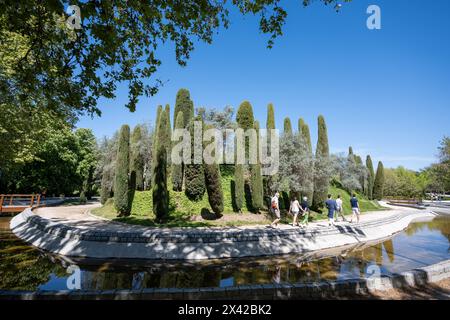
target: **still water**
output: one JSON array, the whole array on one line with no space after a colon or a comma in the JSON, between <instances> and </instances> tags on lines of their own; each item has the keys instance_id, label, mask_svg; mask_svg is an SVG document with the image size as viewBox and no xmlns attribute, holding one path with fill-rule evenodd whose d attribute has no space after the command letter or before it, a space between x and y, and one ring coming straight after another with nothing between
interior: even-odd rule
<instances>
[{"instance_id":1,"label":"still water","mask_svg":"<svg viewBox=\"0 0 450 320\"><path fill-rule=\"evenodd\" d=\"M76 261L81 271L81 289L92 290L158 288L172 287L184 288L207 287L223 287L240 285L293 282L316 282L322 280L332 280L351 279L365 277L368 266L378 265L382 275L405 271L450 259L450 216L438 216L430 222L414 222L404 231L387 240L355 247L305 255L293 255L278 257L237 259L192 263L182 263L129 260L113 261ZM0 221L0 289L15 290L67 290L67 274L66 269L72 262L43 252L21 241L9 231L9 218L2 217Z\"/></svg>"}]
</instances>

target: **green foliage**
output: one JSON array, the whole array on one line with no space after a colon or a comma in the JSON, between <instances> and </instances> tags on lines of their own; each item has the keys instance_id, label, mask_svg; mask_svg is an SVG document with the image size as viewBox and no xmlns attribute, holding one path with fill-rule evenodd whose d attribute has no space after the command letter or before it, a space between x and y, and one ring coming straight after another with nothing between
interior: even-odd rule
<instances>
[{"instance_id":1,"label":"green foliage","mask_svg":"<svg viewBox=\"0 0 450 320\"><path fill-rule=\"evenodd\" d=\"M174 119L177 119L178 115L179 112L183 112L183 128L188 128L189 124L191 120L194 116L194 106L193 102L190 98L190 94L188 90L186 89L180 89L177 93L174 114Z\"/></svg>"},{"instance_id":2,"label":"green foliage","mask_svg":"<svg viewBox=\"0 0 450 320\"><path fill-rule=\"evenodd\" d=\"M132 208L132 206L136 189L136 171L131 171L129 175L128 192L128 197L129 207Z\"/></svg>"},{"instance_id":3,"label":"green foliage","mask_svg":"<svg viewBox=\"0 0 450 320\"><path fill-rule=\"evenodd\" d=\"M261 167L260 160L258 157L258 163L250 166L251 180L251 194L252 206L254 210L258 212L264 205L263 200L263 182L261 172ZM254 127L257 133L257 139L258 137L257 145L259 146L260 133L259 131L260 127L258 121L254 121Z\"/></svg>"},{"instance_id":4,"label":"green foliage","mask_svg":"<svg viewBox=\"0 0 450 320\"><path fill-rule=\"evenodd\" d=\"M122 125L119 136L118 147L116 162L116 166L114 186L114 202L116 211L118 212L120 216L129 215L131 210L130 204L129 193L129 170L130 136L130 129L128 125Z\"/></svg>"},{"instance_id":5,"label":"green foliage","mask_svg":"<svg viewBox=\"0 0 450 320\"><path fill-rule=\"evenodd\" d=\"M291 121L289 117L286 117L284 120L284 134L291 137L293 136L293 131Z\"/></svg>"},{"instance_id":6,"label":"green foliage","mask_svg":"<svg viewBox=\"0 0 450 320\"><path fill-rule=\"evenodd\" d=\"M58 117L53 113L44 111L36 114L32 111L28 116L20 112L16 115L9 114L7 110L0 107L0 119L6 122L0 122L0 138L6 142L1 144L2 157L0 157L0 193L35 193L46 192L47 195L62 194L70 195L79 193L86 179L88 183L85 193L88 198L92 196L93 176L97 162L97 147L95 137L90 129L79 129L74 132L64 119ZM5 111L7 118L3 119L5 115L1 111Z\"/></svg>"},{"instance_id":7,"label":"green foliage","mask_svg":"<svg viewBox=\"0 0 450 320\"><path fill-rule=\"evenodd\" d=\"M236 164L235 166L234 181L234 202L237 212L241 212L244 206L245 189L244 170L244 166L241 164Z\"/></svg>"},{"instance_id":8,"label":"green foliage","mask_svg":"<svg viewBox=\"0 0 450 320\"><path fill-rule=\"evenodd\" d=\"M171 143L172 131L170 119L170 105L166 104L164 112L165 112L166 121L165 130L164 143L166 149L166 153L168 157L168 171L170 172L171 159L172 141Z\"/></svg>"},{"instance_id":9,"label":"green foliage","mask_svg":"<svg viewBox=\"0 0 450 320\"><path fill-rule=\"evenodd\" d=\"M188 198L194 201L198 201L201 200L205 192L205 181L204 168L203 163L198 164L194 163L185 165L185 173L184 171L185 179L185 192ZM198 121L202 122L200 117L196 117L190 124L191 140L191 159L194 160L195 139L194 134L194 122Z\"/></svg>"},{"instance_id":10,"label":"green foliage","mask_svg":"<svg viewBox=\"0 0 450 320\"><path fill-rule=\"evenodd\" d=\"M93 191L92 190L94 182L93 178L94 172L98 163L98 149L96 139L91 129L80 128L76 130L74 134L77 138L78 144L78 156L79 160L78 162L77 173L83 181L83 186L80 186L85 192L87 199L91 199Z\"/></svg>"},{"instance_id":11,"label":"green foliage","mask_svg":"<svg viewBox=\"0 0 450 320\"><path fill-rule=\"evenodd\" d=\"M183 165L183 163L179 164L176 164L172 163L172 176L173 190L176 191L182 191L184 174ZM179 111L177 114L175 124L175 129L183 129L184 127L184 115L183 111Z\"/></svg>"},{"instance_id":12,"label":"green foliage","mask_svg":"<svg viewBox=\"0 0 450 320\"><path fill-rule=\"evenodd\" d=\"M418 198L422 197L425 192L427 182L422 180L420 175L413 171L407 169L403 167L399 167L395 169L384 169L384 178L383 195L388 197L403 198Z\"/></svg>"},{"instance_id":13,"label":"green foliage","mask_svg":"<svg viewBox=\"0 0 450 320\"><path fill-rule=\"evenodd\" d=\"M85 204L87 203L87 199L85 193L84 189L82 192L81 190L79 202L81 204Z\"/></svg>"},{"instance_id":14,"label":"green foliage","mask_svg":"<svg viewBox=\"0 0 450 320\"><path fill-rule=\"evenodd\" d=\"M222 213L224 209L223 199L223 195L220 172L219 164L215 163L209 164L204 163L204 168L206 191L207 189L209 203L214 213L218 215ZM205 130L213 128L211 126L205 126Z\"/></svg>"},{"instance_id":15,"label":"green foliage","mask_svg":"<svg viewBox=\"0 0 450 320\"><path fill-rule=\"evenodd\" d=\"M316 150L316 157L329 157L329 148L328 137L327 128L324 117L321 114L318 118L318 140Z\"/></svg>"},{"instance_id":16,"label":"green foliage","mask_svg":"<svg viewBox=\"0 0 450 320\"><path fill-rule=\"evenodd\" d=\"M98 166L96 170L97 180L101 181L100 191L101 201L103 203L109 198L113 196L114 183L116 163L118 142L117 144L119 134L117 130L112 137L108 138L104 137L100 144L98 153L100 154L99 159Z\"/></svg>"},{"instance_id":17,"label":"green foliage","mask_svg":"<svg viewBox=\"0 0 450 320\"><path fill-rule=\"evenodd\" d=\"M270 103L267 107L267 112L266 129L268 130L267 143L268 154L270 155L271 145L271 141L270 130L274 130L275 128L275 118L274 107L272 103ZM263 179L263 191L265 195L272 195L275 191L273 186L274 182L272 176L264 176Z\"/></svg>"},{"instance_id":18,"label":"green foliage","mask_svg":"<svg viewBox=\"0 0 450 320\"><path fill-rule=\"evenodd\" d=\"M329 149L327 129L324 117L321 114L318 118L318 140L316 148L315 168L314 179L314 185L313 208L316 209L322 208L327 197L328 186L330 179L330 172Z\"/></svg>"},{"instance_id":19,"label":"green foliage","mask_svg":"<svg viewBox=\"0 0 450 320\"><path fill-rule=\"evenodd\" d=\"M366 166L368 170L368 183L366 195L368 198L368 199L372 200L373 198L373 191L375 176L375 174L372 160L370 155L367 155L366 162Z\"/></svg>"},{"instance_id":20,"label":"green foliage","mask_svg":"<svg viewBox=\"0 0 450 320\"><path fill-rule=\"evenodd\" d=\"M72 1L65 0L36 2L20 1L3 3L0 15L0 44L0 68L3 72L0 78L1 98L13 105L25 104L34 105L44 96L46 101L38 106L65 112L71 111L101 114L96 102L101 98L115 99L117 86L123 82L128 83L128 101L125 106L134 112L141 96L154 96L158 91L162 81L155 79L148 81L154 76L162 62L157 54L161 45L172 42L177 63L184 67L197 42L211 43L216 32L229 27L229 10L234 8L244 15L258 15L260 31L270 36L267 45L271 49L276 37L281 36L287 13L277 0L236 1L226 5L223 1L204 1L200 4L194 4L188 1L165 2L155 1L145 2L135 1ZM74 30L67 27L65 11L68 5L78 5L81 13L81 28ZM336 0L322 0L326 5ZM303 5L309 5L310 1L304 0Z\"/></svg>"},{"instance_id":21,"label":"green foliage","mask_svg":"<svg viewBox=\"0 0 450 320\"><path fill-rule=\"evenodd\" d=\"M349 157L353 157L354 155L353 149L350 145L349 150L349 154L348 152Z\"/></svg>"},{"instance_id":22,"label":"green foliage","mask_svg":"<svg viewBox=\"0 0 450 320\"><path fill-rule=\"evenodd\" d=\"M169 210L169 197L167 175L167 146L163 143L167 137L167 127L169 119L167 112L163 112L161 111L156 131L156 135L154 140L154 144L156 152L153 158L153 175L154 179L152 192L153 196L153 212L156 217L156 220L160 222L168 218Z\"/></svg>"},{"instance_id":23,"label":"green foliage","mask_svg":"<svg viewBox=\"0 0 450 320\"><path fill-rule=\"evenodd\" d=\"M245 194L245 187L246 183L245 179L246 169L242 164L235 164L235 177L234 181L235 185L235 201L236 209L240 212L244 206ZM253 110L251 104L247 101L243 101L240 105L236 115L236 121L238 127L244 130L253 129L254 127L254 119ZM247 162L249 159L249 150L250 142L249 137L245 137L245 158ZM246 201L250 206L251 200L251 194L250 196L250 201ZM257 173L255 170L254 172L256 175Z\"/></svg>"},{"instance_id":24,"label":"green foliage","mask_svg":"<svg viewBox=\"0 0 450 320\"><path fill-rule=\"evenodd\" d=\"M215 108L211 108L207 109L204 107L200 107L196 109L198 114L203 120L206 124L211 125L215 128L220 130L231 129L235 129L235 123L233 119L234 111L233 107L227 106L221 111Z\"/></svg>"},{"instance_id":25,"label":"green foliage","mask_svg":"<svg viewBox=\"0 0 450 320\"><path fill-rule=\"evenodd\" d=\"M308 198L308 202L312 205L313 196L314 192L314 164L312 146L310 131L309 127L301 117L299 120L299 132L301 132L302 139L304 144L304 149L308 156L312 161L310 161L309 166L307 170L308 174L304 179L304 183L306 187L306 191L302 192L302 196L306 196Z\"/></svg>"},{"instance_id":26,"label":"green foliage","mask_svg":"<svg viewBox=\"0 0 450 320\"><path fill-rule=\"evenodd\" d=\"M423 171L422 180L426 180L426 189L431 192L445 193L450 191L450 137L444 137L441 141L438 148L439 152L439 162L431 165L431 166Z\"/></svg>"},{"instance_id":27,"label":"green foliage","mask_svg":"<svg viewBox=\"0 0 450 320\"><path fill-rule=\"evenodd\" d=\"M352 214L352 210L350 202L351 194L348 192L342 189L332 185L329 188L328 192L335 198L340 195L343 202L343 210L345 214ZM363 194L359 194L356 192L361 212L384 210L376 201L372 201L366 198Z\"/></svg>"},{"instance_id":28,"label":"green foliage","mask_svg":"<svg viewBox=\"0 0 450 320\"><path fill-rule=\"evenodd\" d=\"M143 142L143 136L141 130L141 126L137 125L133 130L131 139L130 166L130 173L135 172L136 182L136 190L144 190L144 157L142 156Z\"/></svg>"},{"instance_id":29,"label":"green foliage","mask_svg":"<svg viewBox=\"0 0 450 320\"><path fill-rule=\"evenodd\" d=\"M384 167L382 162L379 162L378 165L376 174L374 182L373 197L377 200L381 200L384 196L384 182L385 180Z\"/></svg>"},{"instance_id":30,"label":"green foliage","mask_svg":"<svg viewBox=\"0 0 450 320\"><path fill-rule=\"evenodd\" d=\"M275 120L274 107L272 103L271 102L268 106L267 116L266 129L268 130L275 129Z\"/></svg>"},{"instance_id":31,"label":"green foliage","mask_svg":"<svg viewBox=\"0 0 450 320\"><path fill-rule=\"evenodd\" d=\"M302 120L304 119L300 119L300 123L304 123L301 126L301 133L304 140L306 144L308 152L312 154L312 145L310 131L309 126Z\"/></svg>"},{"instance_id":32,"label":"green foliage","mask_svg":"<svg viewBox=\"0 0 450 320\"><path fill-rule=\"evenodd\" d=\"M159 130L161 121L161 117L163 113L162 105L158 105L156 118L155 129L152 148L152 160L156 159L158 147L158 144L160 144L160 136ZM152 176L151 185L153 186L155 183L155 161L153 161L152 166Z\"/></svg>"},{"instance_id":33,"label":"green foliage","mask_svg":"<svg viewBox=\"0 0 450 320\"><path fill-rule=\"evenodd\" d=\"M236 122L237 122L239 128L241 128L245 130L250 129L252 129L254 125L254 121L253 110L251 104L247 101L243 101L245 102L242 102L237 112L236 118Z\"/></svg>"},{"instance_id":34,"label":"green foliage","mask_svg":"<svg viewBox=\"0 0 450 320\"><path fill-rule=\"evenodd\" d=\"M280 140L280 160L279 173L276 178L276 186L277 190L282 191L287 195L283 196L289 205L290 201L290 196L307 196L309 201L312 201L310 196L313 191L313 172L311 169L313 165L313 155L307 152L306 142L302 138L302 134L296 133L293 137L289 133L282 136Z\"/></svg>"},{"instance_id":35,"label":"green foliage","mask_svg":"<svg viewBox=\"0 0 450 320\"><path fill-rule=\"evenodd\" d=\"M108 186L108 178L106 174L103 174L102 176L100 194L100 201L103 206L110 197L111 191L111 190Z\"/></svg>"},{"instance_id":36,"label":"green foliage","mask_svg":"<svg viewBox=\"0 0 450 320\"><path fill-rule=\"evenodd\" d=\"M168 218L169 210L169 195L167 183L167 157L166 150L161 144L158 148L156 156L154 160L155 162L154 172L155 182L153 186L152 192L153 206L153 212L158 222L161 222Z\"/></svg>"}]
</instances>

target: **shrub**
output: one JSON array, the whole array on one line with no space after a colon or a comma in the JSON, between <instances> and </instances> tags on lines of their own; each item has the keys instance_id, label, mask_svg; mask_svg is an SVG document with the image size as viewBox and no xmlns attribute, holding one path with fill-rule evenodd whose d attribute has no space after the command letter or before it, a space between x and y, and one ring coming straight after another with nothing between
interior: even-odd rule
<instances>
[{"instance_id":1,"label":"shrub","mask_svg":"<svg viewBox=\"0 0 450 320\"><path fill-rule=\"evenodd\" d=\"M185 165L185 193L188 198L193 201L197 201L201 200L205 192L205 179L203 163L200 164L193 163ZM190 123L191 139L191 159L194 160L194 151L195 147L194 134L194 122L201 121L201 117L197 117Z\"/></svg>"},{"instance_id":2,"label":"shrub","mask_svg":"<svg viewBox=\"0 0 450 320\"><path fill-rule=\"evenodd\" d=\"M131 140L130 167L130 171L135 173L136 181L135 185L137 190L143 190L144 186L144 160L141 154L142 142L142 135L141 128L138 124L133 130Z\"/></svg>"},{"instance_id":3,"label":"shrub","mask_svg":"<svg viewBox=\"0 0 450 320\"><path fill-rule=\"evenodd\" d=\"M129 215L131 211L131 208L129 198L129 182L128 178L129 170L129 163L130 141L130 129L128 125L123 125L120 130L117 155L116 162L115 179L114 188L114 202L116 211L118 212L120 216Z\"/></svg>"},{"instance_id":4,"label":"shrub","mask_svg":"<svg viewBox=\"0 0 450 320\"><path fill-rule=\"evenodd\" d=\"M218 163L208 164L204 163L204 168L206 191L207 189L209 203L214 213L217 215L221 214L224 210L224 206L223 202L224 200L222 187L221 182L221 177L219 165ZM205 129L213 128L211 126L206 126Z\"/></svg>"},{"instance_id":5,"label":"shrub","mask_svg":"<svg viewBox=\"0 0 450 320\"><path fill-rule=\"evenodd\" d=\"M377 200L382 200L382 199L384 195L384 182L385 180L384 167L382 162L379 162L378 165L376 175L374 182L373 197Z\"/></svg>"},{"instance_id":6,"label":"shrub","mask_svg":"<svg viewBox=\"0 0 450 320\"><path fill-rule=\"evenodd\" d=\"M323 207L325 201L327 197L328 189L330 178L329 179L330 173L329 149L327 129L324 117L322 115L318 117L318 140L316 148L315 168L314 177L314 185L313 208L316 209Z\"/></svg>"},{"instance_id":7,"label":"shrub","mask_svg":"<svg viewBox=\"0 0 450 320\"><path fill-rule=\"evenodd\" d=\"M177 164L173 164L172 162L172 176L173 190L176 191L182 191L184 174L183 165L183 163ZM177 115L175 123L175 129L183 129L184 127L184 120L183 111L179 111Z\"/></svg>"}]
</instances>

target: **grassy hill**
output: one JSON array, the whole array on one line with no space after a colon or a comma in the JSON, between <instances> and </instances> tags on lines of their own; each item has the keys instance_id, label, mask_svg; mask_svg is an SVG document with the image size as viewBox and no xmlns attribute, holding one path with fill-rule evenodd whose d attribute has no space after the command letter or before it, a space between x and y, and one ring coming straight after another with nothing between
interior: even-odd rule
<instances>
[{"instance_id":1,"label":"grassy hill","mask_svg":"<svg viewBox=\"0 0 450 320\"><path fill-rule=\"evenodd\" d=\"M223 215L220 219L214 220L209 219L211 209L208 201L208 197L206 193L200 201L194 202L188 199L184 192L174 192L169 185L170 195L170 221L163 225L169 227L178 227L189 226L193 227L204 226L234 226L256 224L270 224L271 218L267 211L260 214L251 213L249 209L250 205L247 202L242 214L237 214L233 210L231 183L233 179L233 175L229 172L224 172L222 178L222 185L224 196L224 211ZM152 191L136 191L131 213L130 217L118 218L114 208L113 199L109 199L107 203L102 207L93 210L93 214L109 219L122 222L150 226L159 226L154 221L155 216L152 211ZM332 186L329 191L334 197L340 194L344 204L344 214L351 214L350 199L350 194L342 189ZM384 209L375 201L370 201L358 194L361 210L363 212L380 210ZM312 221L326 219L326 214L321 214L313 212L311 216ZM286 223L292 220L286 216L282 221Z\"/></svg>"}]
</instances>

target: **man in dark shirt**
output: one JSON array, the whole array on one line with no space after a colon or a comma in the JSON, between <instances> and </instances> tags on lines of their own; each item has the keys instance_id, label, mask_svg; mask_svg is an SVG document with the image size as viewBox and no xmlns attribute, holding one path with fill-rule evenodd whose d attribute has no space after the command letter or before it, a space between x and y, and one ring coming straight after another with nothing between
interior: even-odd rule
<instances>
[{"instance_id":1,"label":"man in dark shirt","mask_svg":"<svg viewBox=\"0 0 450 320\"><path fill-rule=\"evenodd\" d=\"M333 199L331 194L328 195L328 199L325 203L328 210L328 214L329 226L335 225L334 224L334 213L337 209L337 205L335 200Z\"/></svg>"},{"instance_id":2,"label":"man in dark shirt","mask_svg":"<svg viewBox=\"0 0 450 320\"><path fill-rule=\"evenodd\" d=\"M350 221L352 223L353 221L353 219L356 215L357 223L359 223L360 219L360 212L358 200L356 197L356 194L353 194L351 199L350 200L351 205L352 209L352 217Z\"/></svg>"},{"instance_id":3,"label":"man in dark shirt","mask_svg":"<svg viewBox=\"0 0 450 320\"><path fill-rule=\"evenodd\" d=\"M308 199L305 195L305 197L303 197L303 202L302 200L301 207L300 207L303 217L303 219L301 223L301 226L307 226L309 221L309 208Z\"/></svg>"}]
</instances>

